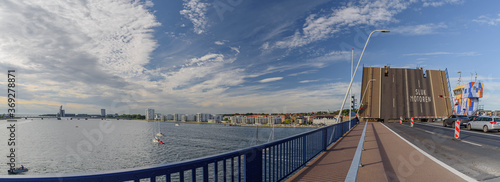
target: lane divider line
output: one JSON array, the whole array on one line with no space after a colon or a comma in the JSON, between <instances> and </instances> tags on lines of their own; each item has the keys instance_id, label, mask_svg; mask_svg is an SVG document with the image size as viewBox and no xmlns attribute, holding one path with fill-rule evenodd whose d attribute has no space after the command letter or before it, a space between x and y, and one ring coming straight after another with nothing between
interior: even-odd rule
<instances>
[{"instance_id":1,"label":"lane divider line","mask_svg":"<svg viewBox=\"0 0 500 182\"><path fill-rule=\"evenodd\" d=\"M464 174L448 165L441 161L429 154L424 151L408 141L398 134L388 127L383 123L381 123L382 125L401 139L421 153L435 162L451 172L458 176L467 181L478 181Z\"/></svg>"},{"instance_id":2,"label":"lane divider line","mask_svg":"<svg viewBox=\"0 0 500 182\"><path fill-rule=\"evenodd\" d=\"M463 140L461 140L462 142L467 143L473 145L480 146L480 147L483 145L475 143Z\"/></svg>"}]
</instances>

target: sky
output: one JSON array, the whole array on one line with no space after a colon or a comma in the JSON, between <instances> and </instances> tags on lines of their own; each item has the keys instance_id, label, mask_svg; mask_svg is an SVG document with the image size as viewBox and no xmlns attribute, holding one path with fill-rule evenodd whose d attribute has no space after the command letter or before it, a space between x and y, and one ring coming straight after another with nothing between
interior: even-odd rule
<instances>
[{"instance_id":1,"label":"sky","mask_svg":"<svg viewBox=\"0 0 500 182\"><path fill-rule=\"evenodd\" d=\"M157 113L284 113L335 110L340 108L350 81L351 60L357 63L369 33L374 30L387 29L391 33L374 33L369 42L353 82L352 93L360 100L362 66L405 68L421 68L435 70L448 70L451 87L457 86L460 70L463 81L471 81L476 73L485 86L484 97L480 103L486 109L500 109L500 76L496 75L499 68L500 16L500 0L382 0L336 1L318 0L313 1L295 0L179 0L174 1L126 0L35 1L3 0L0 4L0 68L4 75L0 82L0 87L7 91L7 70L15 69L17 113L57 113L60 105L69 113L99 114L102 107L109 113L145 113L145 108L154 108ZM0 96L0 113L7 113L7 93Z\"/></svg>"}]
</instances>

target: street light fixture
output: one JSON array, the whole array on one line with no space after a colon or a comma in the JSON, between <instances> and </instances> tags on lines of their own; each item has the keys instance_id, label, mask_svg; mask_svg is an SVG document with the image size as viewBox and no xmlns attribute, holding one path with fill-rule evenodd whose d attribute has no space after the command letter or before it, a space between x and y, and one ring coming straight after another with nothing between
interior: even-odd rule
<instances>
[{"instance_id":1,"label":"street light fixture","mask_svg":"<svg viewBox=\"0 0 500 182\"><path fill-rule=\"evenodd\" d=\"M342 113L344 106L345 103L350 90L352 86L353 80L356 74L356 72L358 68L363 55L368 43L370 38L372 34L376 32L388 33L391 31L387 30L375 30L371 32L368 37L362 52L359 59L355 70L353 75L352 75L350 83L347 91L340 109L339 114L337 120L338 123L340 121L340 117Z\"/></svg>"}]
</instances>

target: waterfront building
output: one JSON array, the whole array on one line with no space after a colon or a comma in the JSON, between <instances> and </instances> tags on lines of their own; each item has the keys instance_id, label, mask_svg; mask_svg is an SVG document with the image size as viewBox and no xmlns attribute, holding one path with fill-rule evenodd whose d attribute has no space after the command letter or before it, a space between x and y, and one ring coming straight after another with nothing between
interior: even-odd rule
<instances>
[{"instance_id":1,"label":"waterfront building","mask_svg":"<svg viewBox=\"0 0 500 182\"><path fill-rule=\"evenodd\" d=\"M152 120L156 119L153 117L155 117L154 113L154 109L149 108L147 109L146 110L146 115L145 119L148 120Z\"/></svg>"},{"instance_id":2,"label":"waterfront building","mask_svg":"<svg viewBox=\"0 0 500 182\"><path fill-rule=\"evenodd\" d=\"M221 121L222 121L224 116L223 115L215 114L213 115L212 116L212 120L216 123L221 123Z\"/></svg>"},{"instance_id":3,"label":"waterfront building","mask_svg":"<svg viewBox=\"0 0 500 182\"><path fill-rule=\"evenodd\" d=\"M310 120L312 120L313 124L317 124L315 125L322 124L327 125L336 124L337 122L336 115L314 115L310 117Z\"/></svg>"},{"instance_id":4,"label":"waterfront building","mask_svg":"<svg viewBox=\"0 0 500 182\"><path fill-rule=\"evenodd\" d=\"M186 120L189 121L196 121L196 115L194 114L188 114Z\"/></svg>"},{"instance_id":5,"label":"waterfront building","mask_svg":"<svg viewBox=\"0 0 500 182\"><path fill-rule=\"evenodd\" d=\"M180 121L179 114L174 113L173 116L173 121Z\"/></svg>"},{"instance_id":6,"label":"waterfront building","mask_svg":"<svg viewBox=\"0 0 500 182\"><path fill-rule=\"evenodd\" d=\"M202 113L197 113L196 116L196 121L199 122L209 122L207 121L212 118L209 117L211 116L210 114Z\"/></svg>"},{"instance_id":7,"label":"waterfront building","mask_svg":"<svg viewBox=\"0 0 500 182\"><path fill-rule=\"evenodd\" d=\"M106 110L105 109L101 109L101 117L106 117Z\"/></svg>"},{"instance_id":8,"label":"waterfront building","mask_svg":"<svg viewBox=\"0 0 500 182\"><path fill-rule=\"evenodd\" d=\"M163 120L163 115L160 113L155 113L155 118L154 119L159 121Z\"/></svg>"},{"instance_id":9,"label":"waterfront building","mask_svg":"<svg viewBox=\"0 0 500 182\"><path fill-rule=\"evenodd\" d=\"M184 113L181 117L181 121L186 122L187 120L187 115L185 114Z\"/></svg>"},{"instance_id":10,"label":"waterfront building","mask_svg":"<svg viewBox=\"0 0 500 182\"><path fill-rule=\"evenodd\" d=\"M167 120L173 120L173 115L171 114L167 114L165 118Z\"/></svg>"}]
</instances>

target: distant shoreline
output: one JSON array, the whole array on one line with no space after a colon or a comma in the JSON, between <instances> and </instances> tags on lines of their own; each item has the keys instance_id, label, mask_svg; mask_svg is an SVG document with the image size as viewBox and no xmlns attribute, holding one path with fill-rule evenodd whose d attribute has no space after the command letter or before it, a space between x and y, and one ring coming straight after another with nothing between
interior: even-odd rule
<instances>
[{"instance_id":1,"label":"distant shoreline","mask_svg":"<svg viewBox=\"0 0 500 182\"><path fill-rule=\"evenodd\" d=\"M264 124L266 125L247 124L240 124L222 123L214 123L206 122L188 121L178 121L169 120L165 121L159 121L161 122L180 123L189 123L206 124L210 124L227 125L232 126L251 127L268 127L272 128L273 126L274 125L270 125ZM319 128L323 126L305 125L298 125L280 124L275 124L274 127L283 128ZM153 122L157 120L143 120L149 122Z\"/></svg>"}]
</instances>

